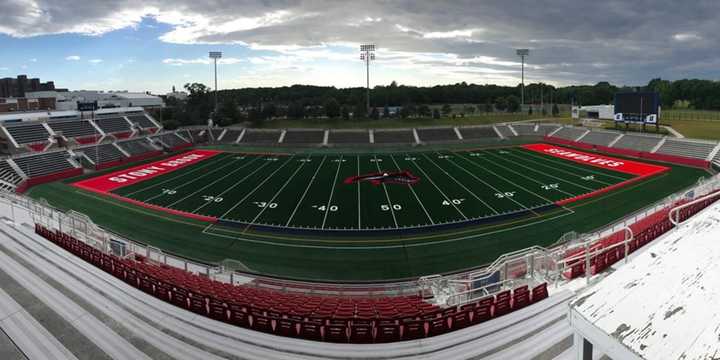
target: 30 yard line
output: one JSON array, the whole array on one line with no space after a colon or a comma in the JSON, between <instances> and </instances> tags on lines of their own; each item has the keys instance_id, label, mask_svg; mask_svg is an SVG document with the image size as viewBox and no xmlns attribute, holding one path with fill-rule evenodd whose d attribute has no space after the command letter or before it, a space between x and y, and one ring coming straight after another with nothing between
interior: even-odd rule
<instances>
[{"instance_id":1,"label":"30 yard line","mask_svg":"<svg viewBox=\"0 0 720 360\"><path fill-rule=\"evenodd\" d=\"M519 161L527 161L538 165L546 168L550 168L554 171L563 173L581 178L583 177L583 174L579 174L571 171L559 169L541 161L537 161L532 159L524 158L515 154L514 152L509 152L509 155L514 158L519 159ZM604 185L609 186L613 184L593 178L589 181L593 181ZM573 167L577 171L583 171L582 168Z\"/></svg>"},{"instance_id":2,"label":"30 yard line","mask_svg":"<svg viewBox=\"0 0 720 360\"><path fill-rule=\"evenodd\" d=\"M342 165L343 155L341 155L339 160L338 163L338 167L337 167L332 186L330 195L327 204L326 203L326 208L321 228L324 229L331 204L339 172L341 165Z\"/></svg>"},{"instance_id":3,"label":"30 yard line","mask_svg":"<svg viewBox=\"0 0 720 360\"><path fill-rule=\"evenodd\" d=\"M426 158L434 165L439 169L442 171L450 178L463 188L467 192L474 197L484 205L488 208L495 213L495 215L499 214L499 212L480 198L480 197L470 190L463 184L451 175L444 169L441 167L436 163L429 157L424 153L422 155Z\"/></svg>"},{"instance_id":4,"label":"30 yard line","mask_svg":"<svg viewBox=\"0 0 720 360\"><path fill-rule=\"evenodd\" d=\"M300 206L303 202L306 195L316 179L316 177L323 165L327 157L328 156L323 156L323 158L319 166L316 170L312 177L312 178L301 197L297 203L297 204L287 221L285 226L288 227L295 215Z\"/></svg>"},{"instance_id":5,"label":"30 yard line","mask_svg":"<svg viewBox=\"0 0 720 360\"><path fill-rule=\"evenodd\" d=\"M237 202L227 211L220 216L220 218L225 218L225 216L231 212L236 208L263 185L273 177L277 172L283 168L295 158L295 155L292 155L290 158L268 176L250 192L244 196L241 200ZM238 184L236 184L216 196L221 196Z\"/></svg>"},{"instance_id":6,"label":"30 yard line","mask_svg":"<svg viewBox=\"0 0 720 360\"><path fill-rule=\"evenodd\" d=\"M466 220L468 220L468 218L452 201L436 184L432 179L422 168L417 162L418 161L412 161L413 163L423 174L438 191L450 204L454 208L458 211L459 214Z\"/></svg>"},{"instance_id":7,"label":"30 yard line","mask_svg":"<svg viewBox=\"0 0 720 360\"><path fill-rule=\"evenodd\" d=\"M124 195L126 197L130 197L135 194L141 192L151 189L171 181L177 180L177 179L204 169L216 163L216 161L210 161L202 166L185 173L181 172L177 173L177 176L173 176L161 182L143 188ZM220 158L222 154L220 154L215 156ZM215 158L210 158L210 160L215 160Z\"/></svg>"},{"instance_id":8,"label":"30 yard line","mask_svg":"<svg viewBox=\"0 0 720 360\"><path fill-rule=\"evenodd\" d=\"M550 162L567 167L574 168L571 164L567 163L567 161L559 159L552 157L546 157L533 153L529 151L525 152L519 151L513 149L509 149L510 152L518 154L524 154L536 158ZM625 178L610 174L608 174L598 171L590 169L583 170L586 172L604 176L616 179L622 181L628 180Z\"/></svg>"},{"instance_id":9,"label":"30 yard line","mask_svg":"<svg viewBox=\"0 0 720 360\"><path fill-rule=\"evenodd\" d=\"M269 204L273 203L277 197L292 180L300 170L304 167L307 162L302 162L293 173L271 199L267 202L266 206L262 208L260 212L255 216L248 225L243 232L247 231L257 220L263 214L265 210L269 208Z\"/></svg>"},{"instance_id":10,"label":"30 yard line","mask_svg":"<svg viewBox=\"0 0 720 360\"><path fill-rule=\"evenodd\" d=\"M382 185L391 213L395 226L397 229L399 227L396 216L394 212L393 205L389 197L388 191L387 190L386 185L383 181ZM379 164L375 155L373 155L378 172L382 172L379 166Z\"/></svg>"},{"instance_id":11,"label":"30 yard line","mask_svg":"<svg viewBox=\"0 0 720 360\"><path fill-rule=\"evenodd\" d=\"M422 209L432 224L434 225L435 223L434 221L426 209L421 200L420 200L412 186L413 185L407 184L407 186L413 194L417 201L420 205ZM402 170L392 154L390 157L394 163L398 171L403 171Z\"/></svg>"},{"instance_id":12,"label":"30 yard line","mask_svg":"<svg viewBox=\"0 0 720 360\"><path fill-rule=\"evenodd\" d=\"M527 169L533 172L542 174L544 175L555 179L584 189L588 191L594 191L597 189L590 188L573 182L562 178L560 178L548 173L542 173L530 167L511 160L506 160L509 162ZM491 152L488 152L489 155L495 157L502 159L502 158L496 155ZM563 190L557 189L561 191Z\"/></svg>"},{"instance_id":13,"label":"30 yard line","mask_svg":"<svg viewBox=\"0 0 720 360\"><path fill-rule=\"evenodd\" d=\"M204 186L176 201L168 205L167 207L171 207L187 199L188 198L193 196L211 186L219 182L241 170L246 167L252 164L261 157L256 157L244 165L215 180ZM262 165L264 166L268 164Z\"/></svg>"}]
</instances>

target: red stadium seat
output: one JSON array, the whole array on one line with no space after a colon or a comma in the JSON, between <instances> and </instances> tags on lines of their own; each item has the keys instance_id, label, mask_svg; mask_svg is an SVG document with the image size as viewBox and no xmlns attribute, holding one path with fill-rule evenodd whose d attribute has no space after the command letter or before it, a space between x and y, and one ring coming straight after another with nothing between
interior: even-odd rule
<instances>
[{"instance_id":1,"label":"red stadium seat","mask_svg":"<svg viewBox=\"0 0 720 360\"><path fill-rule=\"evenodd\" d=\"M411 321L403 323L402 336L403 340L407 340L423 338L426 336L426 329L425 331L426 322L422 320L415 321Z\"/></svg>"},{"instance_id":2,"label":"red stadium seat","mask_svg":"<svg viewBox=\"0 0 720 360\"><path fill-rule=\"evenodd\" d=\"M451 323L450 328L454 330L464 328L471 325L471 313L472 313L471 309L467 309L456 313L452 315L451 319L452 319Z\"/></svg>"},{"instance_id":3,"label":"red stadium seat","mask_svg":"<svg viewBox=\"0 0 720 360\"><path fill-rule=\"evenodd\" d=\"M321 341L322 339L322 326L314 323L307 322L303 322L300 326L299 337L310 340Z\"/></svg>"},{"instance_id":4,"label":"red stadium seat","mask_svg":"<svg viewBox=\"0 0 720 360\"><path fill-rule=\"evenodd\" d=\"M373 327L366 325L353 325L349 327L350 332L349 341L352 343L372 343L374 339L373 338Z\"/></svg>"},{"instance_id":5,"label":"red stadium seat","mask_svg":"<svg viewBox=\"0 0 720 360\"><path fill-rule=\"evenodd\" d=\"M376 337L374 342L381 343L395 342L400 340L400 326L395 324L393 325L380 325L377 329Z\"/></svg>"},{"instance_id":6,"label":"red stadium seat","mask_svg":"<svg viewBox=\"0 0 720 360\"><path fill-rule=\"evenodd\" d=\"M344 325L328 325L324 327L325 336L324 337L325 341L331 342L342 343L349 343L348 327Z\"/></svg>"}]
</instances>

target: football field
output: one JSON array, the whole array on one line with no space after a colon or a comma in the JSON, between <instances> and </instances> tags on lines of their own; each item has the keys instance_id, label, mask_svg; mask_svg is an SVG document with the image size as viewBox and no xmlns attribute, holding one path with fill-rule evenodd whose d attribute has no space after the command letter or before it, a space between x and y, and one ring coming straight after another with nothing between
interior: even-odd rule
<instances>
[{"instance_id":1,"label":"football field","mask_svg":"<svg viewBox=\"0 0 720 360\"><path fill-rule=\"evenodd\" d=\"M253 154L220 152L209 154L204 159L171 171L109 189L111 195L156 208L245 228L268 228L325 231L385 231L499 221L513 217L536 215L551 208L623 185L643 174L572 161L523 147L497 149L379 154Z\"/></svg>"}]
</instances>

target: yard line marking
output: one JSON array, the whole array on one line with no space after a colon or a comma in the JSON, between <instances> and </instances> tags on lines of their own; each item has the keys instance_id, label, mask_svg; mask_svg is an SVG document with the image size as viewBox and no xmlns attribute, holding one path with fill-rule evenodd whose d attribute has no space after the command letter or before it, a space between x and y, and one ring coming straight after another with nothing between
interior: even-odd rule
<instances>
[{"instance_id":1,"label":"yard line marking","mask_svg":"<svg viewBox=\"0 0 720 360\"><path fill-rule=\"evenodd\" d=\"M271 204L284 189L292 180L300 170L304 167L307 162L302 162L293 173L282 186L261 210L246 227L243 233L247 231L256 221L263 214L265 210L269 208L269 204Z\"/></svg>"},{"instance_id":2,"label":"yard line marking","mask_svg":"<svg viewBox=\"0 0 720 360\"><path fill-rule=\"evenodd\" d=\"M179 186L173 188L173 190L177 190L186 186L194 183L197 181L217 172L227 167L236 163L236 162L240 160L236 158L226 164L221 166L218 168L200 176L193 179L188 182L186 182ZM144 202L149 202L157 198L166 195L161 193L150 198L142 200Z\"/></svg>"},{"instance_id":3,"label":"yard line marking","mask_svg":"<svg viewBox=\"0 0 720 360\"><path fill-rule=\"evenodd\" d=\"M383 181L382 185L391 213L395 226L396 230L398 228L398 224L395 213L393 208L393 204L390 199L389 196L386 185ZM376 155L373 155L378 172L382 172L382 171L379 166Z\"/></svg>"},{"instance_id":4,"label":"yard line marking","mask_svg":"<svg viewBox=\"0 0 720 360\"><path fill-rule=\"evenodd\" d=\"M268 176L249 193L247 194L227 211L218 218L223 218L232 211L243 202L263 185L273 177L277 172L283 168L295 158L295 155L293 155L287 160L279 167ZM231 187L225 190L217 196L221 196L228 191L236 186L236 184ZM209 204L211 202L207 202L205 205Z\"/></svg>"},{"instance_id":5,"label":"yard line marking","mask_svg":"<svg viewBox=\"0 0 720 360\"><path fill-rule=\"evenodd\" d=\"M296 207L294 209L284 227L288 227L290 223L294 217L296 213L303 201L310 188L314 182L319 171L322 167L327 157L328 156L323 156L323 158L320 164L314 173L312 178L301 197L297 203Z\"/></svg>"},{"instance_id":6,"label":"yard line marking","mask_svg":"<svg viewBox=\"0 0 720 360\"><path fill-rule=\"evenodd\" d=\"M516 155L512 152L508 152L510 156L520 159L520 161L528 161L543 167L552 169L555 171L567 174L581 178L583 177L583 174L579 174L575 172L559 169L547 164L540 161L536 161L531 159L523 158L522 156ZM589 181L597 182L603 184L607 186L611 186L613 184L597 179L593 179ZM573 167L577 171L583 171L583 168Z\"/></svg>"},{"instance_id":7,"label":"yard line marking","mask_svg":"<svg viewBox=\"0 0 720 360\"><path fill-rule=\"evenodd\" d=\"M459 165L453 160L449 159L450 162L456 167L460 169L492 189L497 193L501 193L502 191L490 184L485 181L463 167ZM537 215L539 215L530 208L511 197L507 197L505 198L515 203L525 209L531 211ZM513 186L518 187L515 183L510 182L506 179L502 178L498 176L498 177L507 182ZM541 198L551 203L551 201L542 197ZM497 174L493 173L492 171L488 170L488 171L497 176ZM530 193L534 195L536 194Z\"/></svg>"},{"instance_id":8,"label":"yard line marking","mask_svg":"<svg viewBox=\"0 0 720 360\"><path fill-rule=\"evenodd\" d=\"M418 161L412 161L412 163L416 166L431 183L445 199L449 202L451 206L456 209L461 216L466 220L468 220L468 218L452 201L436 184L432 179L422 168L417 162Z\"/></svg>"},{"instance_id":9,"label":"yard line marking","mask_svg":"<svg viewBox=\"0 0 720 360\"><path fill-rule=\"evenodd\" d=\"M215 196L219 196L223 195L243 182L248 178L271 163L270 161L266 161L265 163L250 173L245 176L237 182L225 190L218 194ZM195 213L211 203L209 202L205 202L207 203L203 204L194 210L193 209L193 213ZM196 193L198 192L204 189L199 189ZM210 184L205 187L212 185L213 184ZM289 161L288 159L286 162Z\"/></svg>"},{"instance_id":10,"label":"yard line marking","mask_svg":"<svg viewBox=\"0 0 720 360\"><path fill-rule=\"evenodd\" d=\"M545 175L555 179L584 189L591 192L597 190L597 189L590 188L573 182L562 178L557 177L548 173L544 173L530 167L511 160L506 160L513 164L520 166L529 170L536 173ZM489 156L500 157L490 152L492 151L488 151ZM559 190L563 192L565 191Z\"/></svg>"},{"instance_id":11,"label":"yard line marking","mask_svg":"<svg viewBox=\"0 0 720 360\"><path fill-rule=\"evenodd\" d=\"M417 201L420 205L422 209L432 224L434 225L435 223L434 221L419 198L413 188L412 185L408 184L406 186L408 187L413 194ZM402 171L402 170L392 154L391 153L390 157L394 163L398 171Z\"/></svg>"},{"instance_id":12,"label":"yard line marking","mask_svg":"<svg viewBox=\"0 0 720 360\"><path fill-rule=\"evenodd\" d=\"M171 207L185 200L190 197L195 195L199 192L230 176L234 174L238 171L254 163L254 162L261 157L257 157L242 166L215 180L180 199L168 205L167 207Z\"/></svg>"},{"instance_id":13,"label":"yard line marking","mask_svg":"<svg viewBox=\"0 0 720 360\"><path fill-rule=\"evenodd\" d=\"M358 221L358 229L362 229L361 224L361 211L360 182L356 182L357 194L357 199ZM359 166L360 160L359 155L356 156L357 174L358 178L360 175L360 164Z\"/></svg>"},{"instance_id":14,"label":"yard line marking","mask_svg":"<svg viewBox=\"0 0 720 360\"><path fill-rule=\"evenodd\" d=\"M130 197L135 194L141 192L148 190L166 183L170 181L176 180L185 176L204 169L217 162L218 161L213 161L207 163L202 166L185 173L181 172L177 173L178 176L174 176L165 180L161 182L135 191L124 195L126 197ZM219 159L212 158L209 160L219 160L226 157L219 156Z\"/></svg>"},{"instance_id":15,"label":"yard line marking","mask_svg":"<svg viewBox=\"0 0 720 360\"><path fill-rule=\"evenodd\" d=\"M548 156L544 156L529 151L525 152L516 150L511 148L512 149L506 149L513 153L520 154L525 154L531 157L549 161L556 164L575 169L578 169L572 165L572 164L564 160L553 157ZM616 175L608 174L592 169L586 169L585 172L601 175L617 179L623 181L627 180L627 179Z\"/></svg>"},{"instance_id":16,"label":"yard line marking","mask_svg":"<svg viewBox=\"0 0 720 360\"><path fill-rule=\"evenodd\" d=\"M334 190L337 183L337 180L340 168L342 163L343 157L343 155L340 156L340 161L338 161L338 167L337 167L332 186L330 195L328 201L326 205L326 208L321 228L324 229L325 227L327 217L329 213L329 207L330 209L332 199L334 194Z\"/></svg>"},{"instance_id":17,"label":"yard line marking","mask_svg":"<svg viewBox=\"0 0 720 360\"><path fill-rule=\"evenodd\" d=\"M469 189L463 184L451 175L444 169L434 162L431 158L426 155L428 154L423 153L422 155L426 158L434 165L464 189L471 195L474 197L484 205L487 207L497 215L499 214L499 212L491 206L484 201L482 199Z\"/></svg>"},{"instance_id":18,"label":"yard line marking","mask_svg":"<svg viewBox=\"0 0 720 360\"><path fill-rule=\"evenodd\" d=\"M535 196L544 200L550 204L555 202L551 200L528 189L521 185L517 184L514 182L481 165L472 159L466 157L458 153L452 152L462 158L471 164L477 167L489 172L499 178L510 184L515 187L517 187ZM492 162L491 160L485 160Z\"/></svg>"}]
</instances>

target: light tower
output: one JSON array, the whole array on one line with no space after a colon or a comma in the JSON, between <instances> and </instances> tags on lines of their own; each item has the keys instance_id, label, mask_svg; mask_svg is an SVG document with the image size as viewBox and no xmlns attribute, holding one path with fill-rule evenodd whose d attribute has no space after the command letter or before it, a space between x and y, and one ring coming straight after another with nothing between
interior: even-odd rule
<instances>
[{"instance_id":1,"label":"light tower","mask_svg":"<svg viewBox=\"0 0 720 360\"><path fill-rule=\"evenodd\" d=\"M529 49L516 49L516 54L521 57L521 106L525 104L524 101L524 67L525 57L530 55L529 54Z\"/></svg>"},{"instance_id":2,"label":"light tower","mask_svg":"<svg viewBox=\"0 0 720 360\"><path fill-rule=\"evenodd\" d=\"M359 47L361 52L360 57L361 60L365 61L366 67L366 105L367 115L369 116L371 112L370 109L370 98L369 75L369 65L372 60L375 60L375 44L364 44Z\"/></svg>"},{"instance_id":3,"label":"light tower","mask_svg":"<svg viewBox=\"0 0 720 360\"><path fill-rule=\"evenodd\" d=\"M218 98L217 94L218 90L217 79L217 63L218 59L222 58L222 52L216 51L211 51L210 53L209 51L209 56L214 62L214 75L215 91L214 102L215 100L214 114L217 113L218 107Z\"/></svg>"}]
</instances>

